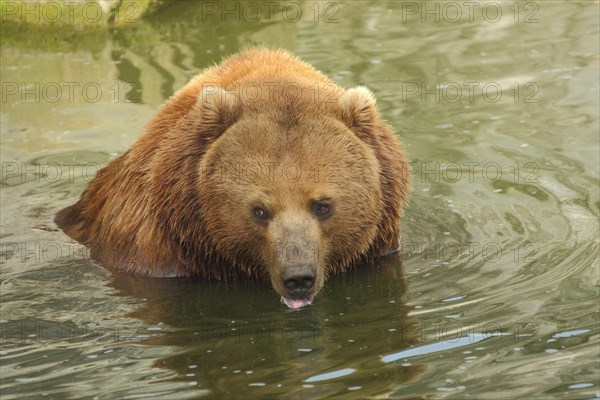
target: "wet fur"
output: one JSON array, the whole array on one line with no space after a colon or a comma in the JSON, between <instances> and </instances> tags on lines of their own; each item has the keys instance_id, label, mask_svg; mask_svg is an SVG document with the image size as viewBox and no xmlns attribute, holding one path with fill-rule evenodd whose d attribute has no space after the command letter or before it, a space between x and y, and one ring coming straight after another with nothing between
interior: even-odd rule
<instances>
[{"instance_id":1,"label":"wet fur","mask_svg":"<svg viewBox=\"0 0 600 400\"><path fill-rule=\"evenodd\" d=\"M340 165L340 177L346 180L357 174L365 180L364 190L355 185L362 197L349 193L342 193L352 203L335 209L345 213L334 220L337 225L328 227L311 219L301 209L296 215L286 210L288 221L299 224L289 241L318 243L319 280L323 281L328 273L339 271L354 263L374 258L399 247L401 212L408 196L408 165L402 147L390 127L378 114L373 96L364 88L344 90L308 65L286 52L255 48L231 57L203 72L179 91L156 113L132 148L100 171L75 204L60 211L54 221L72 238L89 246L93 258L108 268L156 277L199 276L209 279L266 278L275 270L283 268L273 236L285 236L285 224L275 224L266 231L247 217L245 209L231 213L222 200L228 186L214 183L218 161L241 153L236 141L255 148L277 148L273 158L281 157L281 135L290 141L287 148L305 149L302 154L292 153L292 157L301 156L307 170L320 163L332 162ZM332 188L309 177L302 182L285 186L276 180L236 186L232 196L242 202L261 195L260 186L281 191L277 206L296 202L298 185L305 185L313 193ZM276 88L271 93L267 82L292 83L301 88L301 95L292 101ZM262 90L259 100L226 93L249 84L258 84ZM313 147L303 142L303 128L319 131ZM201 92L206 86L223 88L217 92ZM245 133L230 134L237 128L246 128ZM336 186L341 193L346 186L343 181ZM315 84L320 88L318 97L313 96ZM336 152L336 142L347 147ZM330 159L332 151L339 158Z\"/></svg>"}]
</instances>

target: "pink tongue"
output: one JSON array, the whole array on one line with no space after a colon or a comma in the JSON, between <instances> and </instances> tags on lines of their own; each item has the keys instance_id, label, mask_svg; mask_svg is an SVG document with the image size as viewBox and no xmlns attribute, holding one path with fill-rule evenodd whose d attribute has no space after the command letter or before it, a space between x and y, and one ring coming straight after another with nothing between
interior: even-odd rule
<instances>
[{"instance_id":1,"label":"pink tongue","mask_svg":"<svg viewBox=\"0 0 600 400\"><path fill-rule=\"evenodd\" d=\"M282 299L283 303L287 305L289 308L293 309L297 309L311 304L311 300L307 299L292 299L284 297L280 298Z\"/></svg>"}]
</instances>

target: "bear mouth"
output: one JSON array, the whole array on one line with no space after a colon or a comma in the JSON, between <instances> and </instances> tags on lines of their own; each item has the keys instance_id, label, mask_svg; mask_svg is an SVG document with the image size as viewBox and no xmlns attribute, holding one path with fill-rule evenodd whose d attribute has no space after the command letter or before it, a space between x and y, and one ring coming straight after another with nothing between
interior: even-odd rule
<instances>
[{"instance_id":1,"label":"bear mouth","mask_svg":"<svg viewBox=\"0 0 600 400\"><path fill-rule=\"evenodd\" d=\"M306 298L297 299L293 299L289 297L283 296L281 298L282 303L284 303L288 308L293 309L298 309L309 305L312 304L313 296L310 296Z\"/></svg>"}]
</instances>

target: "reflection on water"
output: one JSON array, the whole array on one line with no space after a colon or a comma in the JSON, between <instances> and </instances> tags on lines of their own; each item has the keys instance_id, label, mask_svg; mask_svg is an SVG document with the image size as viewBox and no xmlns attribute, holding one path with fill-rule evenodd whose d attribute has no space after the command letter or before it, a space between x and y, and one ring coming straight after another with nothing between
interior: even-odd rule
<instances>
[{"instance_id":1,"label":"reflection on water","mask_svg":"<svg viewBox=\"0 0 600 400\"><path fill-rule=\"evenodd\" d=\"M123 295L147 299L146 304L129 315L150 324L155 333L168 329L169 334L149 337L142 342L147 345L171 346L182 349L157 361L156 366L177 372L179 379L186 382L199 382L213 393L232 396L244 392L249 385L256 387L255 394L318 397L347 392L349 386L369 387L373 392L386 392L395 384L408 381L423 370L423 365L408 365L399 369L383 369L378 355L395 348L403 348L418 341L416 322L407 316L408 308L403 302L405 287L400 260L397 256L369 269L355 269L329 284L314 306L300 312L285 310L268 284L242 283L233 286L204 284L200 282L153 280L116 276L111 283ZM332 381L326 386L309 385L315 381ZM347 380L333 379L348 375L352 369L352 377ZM321 371L334 371L330 379ZM340 357L349 361L340 365Z\"/></svg>"},{"instance_id":2,"label":"reflection on water","mask_svg":"<svg viewBox=\"0 0 600 400\"><path fill-rule=\"evenodd\" d=\"M419 2L297 2L301 16L280 10L251 10L249 2L215 2L216 12L201 2L189 1L173 4L143 21L106 31L99 29L52 37L2 24L2 107L1 114L2 154L1 353L2 394L7 398L128 398L342 397L555 398L584 399L598 396L598 162L598 2L571 1L494 3L500 6L474 6L471 19L461 2L432 2L427 15ZM285 310L268 284L241 283L221 285L182 280L150 280L111 274L90 262L86 249L68 240L51 222L55 211L74 202L98 168L128 148L156 107L200 70L251 43L264 43L291 49L344 87L366 84L376 93L381 111L402 136L412 161L414 193L403 221L403 254L332 278L313 306L293 313ZM219 7L237 6L239 21L224 19ZM464 15L454 20L456 4Z\"/></svg>"}]
</instances>

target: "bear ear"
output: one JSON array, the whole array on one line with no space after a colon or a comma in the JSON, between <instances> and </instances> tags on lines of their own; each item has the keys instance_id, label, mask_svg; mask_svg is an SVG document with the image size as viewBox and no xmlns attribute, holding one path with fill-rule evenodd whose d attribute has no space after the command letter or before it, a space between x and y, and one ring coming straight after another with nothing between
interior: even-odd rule
<instances>
[{"instance_id":1,"label":"bear ear","mask_svg":"<svg viewBox=\"0 0 600 400\"><path fill-rule=\"evenodd\" d=\"M365 131L370 131L370 129L377 118L376 100L372 92L367 88L363 86L359 86L354 88L349 89L339 97L339 116L343 123L358 134Z\"/></svg>"},{"instance_id":2,"label":"bear ear","mask_svg":"<svg viewBox=\"0 0 600 400\"><path fill-rule=\"evenodd\" d=\"M205 86L198 95L198 104L201 108L202 122L208 124L217 126L224 130L238 120L241 113L241 106L235 93L228 92L221 88L216 86Z\"/></svg>"}]
</instances>

